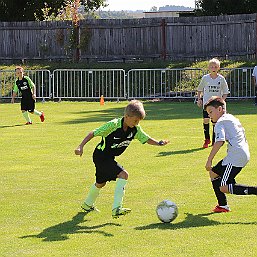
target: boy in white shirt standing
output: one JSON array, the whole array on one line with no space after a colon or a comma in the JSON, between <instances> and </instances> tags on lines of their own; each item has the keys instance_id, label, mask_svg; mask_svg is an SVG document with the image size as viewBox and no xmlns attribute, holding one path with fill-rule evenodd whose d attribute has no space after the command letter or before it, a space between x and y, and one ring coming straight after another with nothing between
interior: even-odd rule
<instances>
[{"instance_id":1,"label":"boy in white shirt standing","mask_svg":"<svg viewBox=\"0 0 257 257\"><path fill-rule=\"evenodd\" d=\"M252 76L253 78L253 82L255 90L255 106L257 106L257 65L256 65L253 70Z\"/></svg>"},{"instance_id":2,"label":"boy in white shirt standing","mask_svg":"<svg viewBox=\"0 0 257 257\"><path fill-rule=\"evenodd\" d=\"M230 92L229 91L228 85L224 77L217 72L220 70L220 62L218 59L214 58L209 61L208 70L209 68L209 74L203 76L197 90L197 96L198 98L197 103L198 107L201 107L202 109L207 102L212 96L217 96L222 97L223 100L225 100L227 96ZM210 137L210 128L209 123L210 119L207 112L203 109L203 124L205 140L203 146L203 148L208 148L208 146L211 142ZM213 144L214 144L215 136L213 132L212 143Z\"/></svg>"}]
</instances>

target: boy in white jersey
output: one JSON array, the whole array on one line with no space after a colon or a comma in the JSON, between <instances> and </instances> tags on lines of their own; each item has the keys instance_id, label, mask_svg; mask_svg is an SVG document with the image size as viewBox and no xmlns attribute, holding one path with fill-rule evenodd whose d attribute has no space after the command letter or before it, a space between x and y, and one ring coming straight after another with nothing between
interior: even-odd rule
<instances>
[{"instance_id":1,"label":"boy in white jersey","mask_svg":"<svg viewBox=\"0 0 257 257\"><path fill-rule=\"evenodd\" d=\"M214 58L209 61L209 63L208 68L210 73L208 74L203 76L197 90L197 98L198 96L197 105L202 108L204 107L204 106L207 102L212 96L217 96L221 97L225 100L229 92L228 86L226 81L224 77L217 72L220 70L220 62L218 59ZM203 108L203 124L205 140L203 146L203 148L208 148L208 146L211 142L210 137L210 132L209 123L210 119L207 112ZM212 142L213 145L215 138L215 134L213 133Z\"/></svg>"},{"instance_id":2,"label":"boy in white jersey","mask_svg":"<svg viewBox=\"0 0 257 257\"><path fill-rule=\"evenodd\" d=\"M239 120L230 114L226 113L225 102L222 98L217 97L213 97L204 105L205 109L214 123L216 123L215 128L215 142L207 160L205 167L209 172L215 194L219 204L213 209L213 212L230 212L225 193L229 193L239 195L257 195L257 187L248 186L236 184L235 178L246 164L248 163L250 156L249 147L245 136L245 132ZM226 140L228 142L227 153L226 157L217 164L216 166L212 167L212 160Z\"/></svg>"},{"instance_id":3,"label":"boy in white jersey","mask_svg":"<svg viewBox=\"0 0 257 257\"><path fill-rule=\"evenodd\" d=\"M252 76L253 78L253 82L255 90L255 100L254 98L255 102L255 106L257 106L257 65L256 65L253 70Z\"/></svg>"}]
</instances>

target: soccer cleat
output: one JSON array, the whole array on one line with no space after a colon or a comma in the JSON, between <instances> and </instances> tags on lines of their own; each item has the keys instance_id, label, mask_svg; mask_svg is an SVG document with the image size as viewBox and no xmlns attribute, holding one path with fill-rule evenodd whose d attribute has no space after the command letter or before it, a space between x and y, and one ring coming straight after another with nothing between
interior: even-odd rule
<instances>
[{"instance_id":1,"label":"soccer cleat","mask_svg":"<svg viewBox=\"0 0 257 257\"><path fill-rule=\"evenodd\" d=\"M87 205L86 203L83 203L81 206L82 209L87 213L94 211L100 212L99 211L96 207Z\"/></svg>"},{"instance_id":2,"label":"soccer cleat","mask_svg":"<svg viewBox=\"0 0 257 257\"><path fill-rule=\"evenodd\" d=\"M25 125L32 125L32 122L26 122Z\"/></svg>"},{"instance_id":3,"label":"soccer cleat","mask_svg":"<svg viewBox=\"0 0 257 257\"><path fill-rule=\"evenodd\" d=\"M118 207L112 210L112 217L115 218L115 219L121 217L119 216L123 216L131 212L131 209L127 208Z\"/></svg>"},{"instance_id":4,"label":"soccer cleat","mask_svg":"<svg viewBox=\"0 0 257 257\"><path fill-rule=\"evenodd\" d=\"M205 139L203 146L203 148L208 148L208 146L211 142L210 139Z\"/></svg>"},{"instance_id":5,"label":"soccer cleat","mask_svg":"<svg viewBox=\"0 0 257 257\"><path fill-rule=\"evenodd\" d=\"M219 205L215 206L215 207L212 211L216 213L226 212L230 212L231 211L228 205L224 206L220 206Z\"/></svg>"},{"instance_id":6,"label":"soccer cleat","mask_svg":"<svg viewBox=\"0 0 257 257\"><path fill-rule=\"evenodd\" d=\"M42 114L41 113L40 118L41 122L44 122L45 119L43 111Z\"/></svg>"}]
</instances>

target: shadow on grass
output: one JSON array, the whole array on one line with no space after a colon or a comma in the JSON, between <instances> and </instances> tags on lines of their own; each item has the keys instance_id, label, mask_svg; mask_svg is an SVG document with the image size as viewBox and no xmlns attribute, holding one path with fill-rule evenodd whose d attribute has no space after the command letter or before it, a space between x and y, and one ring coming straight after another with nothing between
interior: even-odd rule
<instances>
[{"instance_id":1,"label":"shadow on grass","mask_svg":"<svg viewBox=\"0 0 257 257\"><path fill-rule=\"evenodd\" d=\"M26 124L16 124L14 125L2 125L1 124L0 129L3 128L9 128L13 127L26 126Z\"/></svg>"},{"instance_id":2,"label":"shadow on grass","mask_svg":"<svg viewBox=\"0 0 257 257\"><path fill-rule=\"evenodd\" d=\"M162 120L183 119L187 119L202 118L202 113L200 108L199 108L191 102L180 103L170 102L160 101L162 102L154 102L156 103L148 102L144 102L144 106L146 111L146 119L153 120ZM64 124L77 124L89 122L106 122L112 119L123 116L124 112L125 105L122 107L108 108L108 104L100 109L89 111L85 110L74 113L74 119L67 121L61 123Z\"/></svg>"},{"instance_id":3,"label":"shadow on grass","mask_svg":"<svg viewBox=\"0 0 257 257\"><path fill-rule=\"evenodd\" d=\"M198 119L202 119L202 109L198 108L197 105L192 102L182 102L166 101L152 102L143 102L146 112L146 120L163 120ZM74 118L70 120L60 123L63 124L78 124L90 122L106 122L112 119L123 116L124 110L126 103L121 108L118 104L117 107L109 107L108 104L94 110L84 110L76 112L73 112ZM228 104L228 112L234 115L244 115L248 114L255 115L257 114L257 108L253 106L251 102L240 101L234 102L229 101Z\"/></svg>"},{"instance_id":4,"label":"shadow on grass","mask_svg":"<svg viewBox=\"0 0 257 257\"><path fill-rule=\"evenodd\" d=\"M215 215L219 215L221 214L214 213L210 212L212 213L199 214L195 215L188 213L186 213L186 217L184 221L177 223L164 223L158 222L160 223L155 223L144 226L137 227L134 229L138 230L159 229L169 229L174 230L179 229L183 229L195 227L215 226L220 225L234 224L247 225L257 225L257 222L227 222L223 223L218 221L211 220L206 216Z\"/></svg>"},{"instance_id":5,"label":"shadow on grass","mask_svg":"<svg viewBox=\"0 0 257 257\"><path fill-rule=\"evenodd\" d=\"M200 147L198 148L184 150L180 150L165 152L159 152L157 156L158 157L173 155L180 154L186 154L190 153L204 150L204 148Z\"/></svg>"},{"instance_id":6,"label":"shadow on grass","mask_svg":"<svg viewBox=\"0 0 257 257\"><path fill-rule=\"evenodd\" d=\"M69 239L68 235L88 233L88 234L95 233L100 234L104 236L110 237L115 235L108 233L100 229L106 226L120 226L119 224L111 223L105 223L100 225L92 226L82 226L78 224L83 223L85 222L84 217L88 214L84 212L79 212L70 220L58 224L44 229L42 232L36 235L28 235L20 237L21 239L28 238L42 238L42 241L63 241Z\"/></svg>"}]
</instances>

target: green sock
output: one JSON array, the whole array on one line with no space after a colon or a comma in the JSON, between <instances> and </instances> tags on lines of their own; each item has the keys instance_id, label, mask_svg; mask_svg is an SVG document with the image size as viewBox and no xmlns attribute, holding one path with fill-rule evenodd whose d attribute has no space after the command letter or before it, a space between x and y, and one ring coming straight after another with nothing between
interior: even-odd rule
<instances>
[{"instance_id":1,"label":"green sock","mask_svg":"<svg viewBox=\"0 0 257 257\"><path fill-rule=\"evenodd\" d=\"M24 117L27 122L31 122L31 120L28 112L26 111L24 112L22 112L23 117Z\"/></svg>"},{"instance_id":2,"label":"green sock","mask_svg":"<svg viewBox=\"0 0 257 257\"><path fill-rule=\"evenodd\" d=\"M119 178L116 183L116 186L114 194L114 200L112 209L114 209L118 207L122 207L123 197L125 193L125 186L127 182L127 180Z\"/></svg>"},{"instance_id":3,"label":"green sock","mask_svg":"<svg viewBox=\"0 0 257 257\"><path fill-rule=\"evenodd\" d=\"M96 184L93 184L90 189L87 197L84 202L88 205L91 206L93 206L95 201L96 201L97 196L98 197L100 190L100 188L98 188L94 185Z\"/></svg>"},{"instance_id":4,"label":"green sock","mask_svg":"<svg viewBox=\"0 0 257 257\"><path fill-rule=\"evenodd\" d=\"M42 114L42 113L34 109L34 114L38 116L41 116Z\"/></svg>"}]
</instances>

